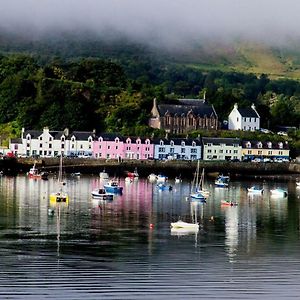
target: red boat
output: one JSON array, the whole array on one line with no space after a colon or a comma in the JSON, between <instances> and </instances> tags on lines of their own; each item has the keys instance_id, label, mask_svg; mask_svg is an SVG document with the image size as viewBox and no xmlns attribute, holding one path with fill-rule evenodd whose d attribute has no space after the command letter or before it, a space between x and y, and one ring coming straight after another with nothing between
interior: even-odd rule
<instances>
[{"instance_id":1,"label":"red boat","mask_svg":"<svg viewBox=\"0 0 300 300\"><path fill-rule=\"evenodd\" d=\"M36 165L35 162L32 168L30 168L30 169L28 173L27 173L29 178L38 179L48 179L48 172L40 172L37 167L36 169Z\"/></svg>"},{"instance_id":2,"label":"red boat","mask_svg":"<svg viewBox=\"0 0 300 300\"><path fill-rule=\"evenodd\" d=\"M236 206L239 205L235 202L227 200L221 200L221 205L224 206Z\"/></svg>"},{"instance_id":3,"label":"red boat","mask_svg":"<svg viewBox=\"0 0 300 300\"><path fill-rule=\"evenodd\" d=\"M134 172L131 172L127 171L126 174L127 177L134 178L139 177L139 175L137 171L137 169L135 169Z\"/></svg>"}]
</instances>

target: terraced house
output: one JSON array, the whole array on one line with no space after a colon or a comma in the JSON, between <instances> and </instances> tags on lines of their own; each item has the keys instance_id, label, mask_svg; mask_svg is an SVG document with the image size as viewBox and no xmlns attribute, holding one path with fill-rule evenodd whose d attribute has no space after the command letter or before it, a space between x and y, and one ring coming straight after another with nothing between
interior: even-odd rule
<instances>
[{"instance_id":1,"label":"terraced house","mask_svg":"<svg viewBox=\"0 0 300 300\"><path fill-rule=\"evenodd\" d=\"M279 160L289 160L289 147L288 142L282 142L260 141L243 141L242 144L242 155L243 159L252 160L257 159L264 160L262 159Z\"/></svg>"},{"instance_id":2,"label":"terraced house","mask_svg":"<svg viewBox=\"0 0 300 300\"><path fill-rule=\"evenodd\" d=\"M79 156L88 157L92 156L92 148L95 132L74 131L70 133L68 129L61 131L50 131L48 127L46 127L41 130L25 130L23 127L21 138L16 140L12 140L10 144L10 150L17 156L25 156L54 157L58 155L73 156Z\"/></svg>"},{"instance_id":3,"label":"terraced house","mask_svg":"<svg viewBox=\"0 0 300 300\"><path fill-rule=\"evenodd\" d=\"M203 160L241 160L242 153L242 149L241 142L239 138L208 138L204 137L202 138L203 148Z\"/></svg>"},{"instance_id":4,"label":"terraced house","mask_svg":"<svg viewBox=\"0 0 300 300\"><path fill-rule=\"evenodd\" d=\"M202 148L200 139L184 139L176 138L168 139L160 139L154 140L154 158L160 160L169 159L192 160L196 160L201 159Z\"/></svg>"},{"instance_id":5,"label":"terraced house","mask_svg":"<svg viewBox=\"0 0 300 300\"><path fill-rule=\"evenodd\" d=\"M116 159L135 159L142 160L146 159L153 158L154 150L154 146L152 142L149 138L144 138L124 137L120 135L107 133L104 133L97 136L93 144L93 155L95 158Z\"/></svg>"}]
</instances>

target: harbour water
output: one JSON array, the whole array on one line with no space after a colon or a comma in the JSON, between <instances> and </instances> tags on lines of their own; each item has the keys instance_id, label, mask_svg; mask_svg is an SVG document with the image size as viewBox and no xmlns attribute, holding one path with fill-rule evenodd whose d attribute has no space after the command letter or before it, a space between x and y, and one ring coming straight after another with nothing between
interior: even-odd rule
<instances>
[{"instance_id":1,"label":"harbour water","mask_svg":"<svg viewBox=\"0 0 300 300\"><path fill-rule=\"evenodd\" d=\"M68 177L66 181L66 188L70 198L69 203L54 204L49 202L49 194L56 190L56 180L50 177L47 181L30 179L21 175L14 177L0 176L0 298L11 299L208 299L285 299L298 298L300 293L300 251L299 212L300 190L296 188L294 181L277 182L271 181L233 181L228 188L215 188L212 181L205 183L211 194L206 204L188 200L190 183L186 181L176 184L171 180L172 190L158 190L155 184L141 178L132 182L126 182L121 177L120 182L124 189L122 195L116 195L111 202L93 200L90 195L93 189L102 185L99 176ZM170 223L180 219L187 222L199 222L201 229L197 232L174 231L170 229ZM271 197L269 190L275 186L288 189L288 197ZM248 195L246 188L255 183L264 187L263 195ZM221 200L237 201L237 206L221 206Z\"/></svg>"}]
</instances>

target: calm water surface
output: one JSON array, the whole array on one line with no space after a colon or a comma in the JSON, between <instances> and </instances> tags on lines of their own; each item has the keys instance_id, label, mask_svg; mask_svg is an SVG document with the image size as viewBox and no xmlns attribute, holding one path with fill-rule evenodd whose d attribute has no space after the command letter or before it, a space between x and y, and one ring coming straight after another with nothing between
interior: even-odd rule
<instances>
[{"instance_id":1,"label":"calm water surface","mask_svg":"<svg viewBox=\"0 0 300 300\"><path fill-rule=\"evenodd\" d=\"M24 176L10 177L2 176L0 180L0 298L11 299L167 299L279 299L300 298L300 260L299 205L300 189L296 189L295 182L255 182L265 187L263 196L248 196L245 188L254 182L231 182L228 189L215 188L211 182L206 183L212 194L206 204L191 202L187 199L190 187L189 182L173 184L173 191L158 191L155 185L142 178L130 184L120 179L124 189L123 196L116 196L112 202L103 202L91 199L90 192L103 184L98 177L86 176L67 179L66 188L70 196L70 203L57 206L49 202L49 194L56 190L56 182L52 177L47 181L29 179ZM170 222L180 219L189 222L200 222L200 232L176 232L170 230ZM268 190L276 186L288 189L289 198L272 198ZM223 199L237 201L237 207L224 207L220 204ZM54 215L48 215L49 208L54 209Z\"/></svg>"}]
</instances>

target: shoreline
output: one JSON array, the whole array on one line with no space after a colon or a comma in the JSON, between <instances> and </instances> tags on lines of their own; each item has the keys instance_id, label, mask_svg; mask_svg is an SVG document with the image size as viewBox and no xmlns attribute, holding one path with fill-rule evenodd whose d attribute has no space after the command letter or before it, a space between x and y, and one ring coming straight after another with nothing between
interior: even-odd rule
<instances>
[{"instance_id":1,"label":"shoreline","mask_svg":"<svg viewBox=\"0 0 300 300\"><path fill-rule=\"evenodd\" d=\"M105 169L111 176L124 176L127 171L133 172L136 167L140 176L145 177L152 173L165 175L171 177L181 176L183 178L193 178L197 165L197 161L170 161L148 160L144 161L138 160L126 160L120 161L116 160L94 159L80 159L82 158L70 159L65 158L63 162L64 172L71 173L80 172L84 174L98 174ZM205 173L207 177L216 177L219 173L228 174L233 178L282 178L286 177L291 178L295 178L300 177L300 164L290 163L263 163L241 162L213 161L200 161L200 168L205 168ZM35 162L37 167L49 171L50 173L58 171L59 163L59 158L45 158L36 160L32 158L19 158L16 162L15 168L18 173L27 172Z\"/></svg>"}]
</instances>

